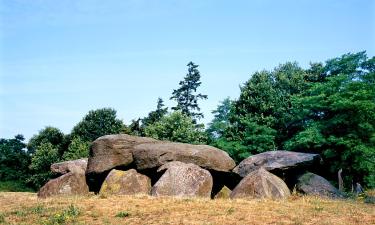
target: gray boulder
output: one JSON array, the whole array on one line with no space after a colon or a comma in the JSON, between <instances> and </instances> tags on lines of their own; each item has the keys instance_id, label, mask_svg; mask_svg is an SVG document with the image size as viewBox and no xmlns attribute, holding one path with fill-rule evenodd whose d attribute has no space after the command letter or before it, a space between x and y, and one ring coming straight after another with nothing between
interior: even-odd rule
<instances>
[{"instance_id":1,"label":"gray boulder","mask_svg":"<svg viewBox=\"0 0 375 225\"><path fill-rule=\"evenodd\" d=\"M250 173L262 167L262 168L273 173L280 173L288 171L288 170L305 169L315 164L320 162L321 158L318 154L313 154L296 152L286 151L270 151L251 156L244 160L237 166L232 171L236 173L243 177L247 176Z\"/></svg>"},{"instance_id":2,"label":"gray boulder","mask_svg":"<svg viewBox=\"0 0 375 225\"><path fill-rule=\"evenodd\" d=\"M189 164L184 163L175 161L176 162L171 162L164 165L159 168L158 172L166 171L164 173L153 187L151 192L153 196L166 196L189 197L210 197L212 189L213 184L213 180L211 174L207 171L194 164L189 163Z\"/></svg>"},{"instance_id":3,"label":"gray boulder","mask_svg":"<svg viewBox=\"0 0 375 225\"><path fill-rule=\"evenodd\" d=\"M240 182L231 193L230 196L232 199L237 198L263 198L282 199L286 198L290 196L290 191L284 181L262 168L254 171L249 174L244 178Z\"/></svg>"},{"instance_id":4,"label":"gray boulder","mask_svg":"<svg viewBox=\"0 0 375 225\"><path fill-rule=\"evenodd\" d=\"M79 173L85 173L87 166L88 159L86 158L84 158L80 159L61 162L52 164L50 168L52 172L62 175L70 172Z\"/></svg>"},{"instance_id":5,"label":"gray boulder","mask_svg":"<svg viewBox=\"0 0 375 225\"><path fill-rule=\"evenodd\" d=\"M89 189L86 183L85 177L85 173L77 173L69 172L55 179L53 179L46 183L39 191L37 195L40 198L45 198L55 196L59 196L80 195L85 195L89 193Z\"/></svg>"},{"instance_id":6,"label":"gray boulder","mask_svg":"<svg viewBox=\"0 0 375 225\"><path fill-rule=\"evenodd\" d=\"M296 186L296 190L301 193L309 195L316 195L322 197L336 198L340 198L344 195L329 182L329 181L322 177L313 173L308 172L298 177Z\"/></svg>"}]
</instances>

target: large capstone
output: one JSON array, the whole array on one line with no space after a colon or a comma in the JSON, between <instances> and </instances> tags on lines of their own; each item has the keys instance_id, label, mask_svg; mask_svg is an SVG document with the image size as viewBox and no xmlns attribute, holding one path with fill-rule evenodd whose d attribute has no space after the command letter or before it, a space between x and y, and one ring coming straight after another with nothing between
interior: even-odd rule
<instances>
[{"instance_id":1,"label":"large capstone","mask_svg":"<svg viewBox=\"0 0 375 225\"><path fill-rule=\"evenodd\" d=\"M140 144L134 147L133 154L136 166L138 170L157 168L171 161L178 161L186 163L192 163L206 169L210 170L227 172L231 170L235 167L235 163L226 152L211 146L205 145L196 145L179 143L169 142L155 142L149 143Z\"/></svg>"},{"instance_id":2,"label":"large capstone","mask_svg":"<svg viewBox=\"0 0 375 225\"><path fill-rule=\"evenodd\" d=\"M247 176L250 173L260 168L264 168L266 170L276 174L280 175L291 170L295 171L298 170L304 170L310 167L316 163L319 163L321 159L318 154L313 154L297 152L285 151L270 151L251 156L244 160L237 166L232 171L236 173L243 177Z\"/></svg>"}]
</instances>

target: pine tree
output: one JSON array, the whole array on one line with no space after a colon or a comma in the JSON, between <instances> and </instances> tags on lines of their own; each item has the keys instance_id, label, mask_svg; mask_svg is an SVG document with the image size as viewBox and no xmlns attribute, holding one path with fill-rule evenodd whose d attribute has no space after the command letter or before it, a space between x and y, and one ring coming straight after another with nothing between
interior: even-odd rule
<instances>
[{"instance_id":1,"label":"pine tree","mask_svg":"<svg viewBox=\"0 0 375 225\"><path fill-rule=\"evenodd\" d=\"M179 82L180 87L173 91L172 95L171 100L173 99L177 101L177 106L171 108L176 111L179 110L184 114L192 118L195 125L198 119L204 118L203 113L199 113L200 109L198 105L198 99L207 99L207 95L200 94L194 94L197 92L197 88L201 85L200 78L200 73L198 69L197 70L198 66L192 62L187 63L188 68L188 72L184 78L184 80Z\"/></svg>"}]
</instances>

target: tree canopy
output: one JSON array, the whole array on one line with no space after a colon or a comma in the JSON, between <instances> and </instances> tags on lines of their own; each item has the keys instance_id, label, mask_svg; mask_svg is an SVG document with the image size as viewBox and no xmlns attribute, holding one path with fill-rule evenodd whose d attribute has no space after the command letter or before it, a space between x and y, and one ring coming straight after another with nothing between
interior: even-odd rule
<instances>
[{"instance_id":1,"label":"tree canopy","mask_svg":"<svg viewBox=\"0 0 375 225\"><path fill-rule=\"evenodd\" d=\"M190 117L184 114L180 111L175 111L170 114L165 116L159 121L146 127L145 132L146 136L154 138L161 140L166 140L185 143L200 144L206 142L206 136L203 127L195 125Z\"/></svg>"},{"instance_id":2,"label":"tree canopy","mask_svg":"<svg viewBox=\"0 0 375 225\"><path fill-rule=\"evenodd\" d=\"M26 145L24 142L24 137L21 135L17 135L11 139L5 139L1 138L0 141L0 181L18 180L22 180L24 182L29 175L29 168L28 168L31 159L30 155L26 150Z\"/></svg>"},{"instance_id":3,"label":"tree canopy","mask_svg":"<svg viewBox=\"0 0 375 225\"><path fill-rule=\"evenodd\" d=\"M103 108L101 109L93 110L89 111L87 115L72 129L71 136L74 137L80 137L82 141L86 141L91 142L102 136L112 134L118 134L123 130L125 125L123 123L120 119L117 119L116 110L109 108Z\"/></svg>"}]
</instances>

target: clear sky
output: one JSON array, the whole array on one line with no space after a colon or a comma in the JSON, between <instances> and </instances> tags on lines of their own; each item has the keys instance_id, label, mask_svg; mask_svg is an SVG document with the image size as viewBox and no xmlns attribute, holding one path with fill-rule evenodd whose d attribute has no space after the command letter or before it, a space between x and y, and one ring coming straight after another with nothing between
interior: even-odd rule
<instances>
[{"instance_id":1,"label":"clear sky","mask_svg":"<svg viewBox=\"0 0 375 225\"><path fill-rule=\"evenodd\" d=\"M280 63L296 61L305 68L312 62L321 61L347 53L366 50L369 56L375 56L375 0L246 0L240 1L206 0L23 0L0 0L0 137L10 138L19 133L29 138L47 125L58 127L66 134L90 110L109 106L117 110L118 116L128 124L131 119L144 116L156 107L157 98L162 97L170 107L175 103L168 100L173 90L178 87L178 82L185 76L188 62L192 61L198 64L202 75L202 85L199 91L208 95L208 99L200 103L207 124L212 118L211 112L221 100L228 96L235 100L239 94L239 85L248 80L253 72L264 69L272 69Z\"/></svg>"}]
</instances>

